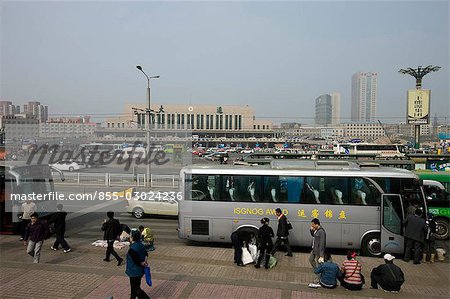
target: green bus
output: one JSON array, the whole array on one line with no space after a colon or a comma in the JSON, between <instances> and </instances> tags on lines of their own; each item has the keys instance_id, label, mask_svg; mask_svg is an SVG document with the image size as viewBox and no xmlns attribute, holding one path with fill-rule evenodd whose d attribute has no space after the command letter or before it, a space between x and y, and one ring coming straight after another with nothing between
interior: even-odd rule
<instances>
[{"instance_id":1,"label":"green bus","mask_svg":"<svg viewBox=\"0 0 450 299\"><path fill-rule=\"evenodd\" d=\"M446 171L435 171L419 170L414 172L423 180L424 190L427 201L428 211L434 215L437 225L437 238L443 240L449 239L450 201L450 172Z\"/></svg>"}]
</instances>

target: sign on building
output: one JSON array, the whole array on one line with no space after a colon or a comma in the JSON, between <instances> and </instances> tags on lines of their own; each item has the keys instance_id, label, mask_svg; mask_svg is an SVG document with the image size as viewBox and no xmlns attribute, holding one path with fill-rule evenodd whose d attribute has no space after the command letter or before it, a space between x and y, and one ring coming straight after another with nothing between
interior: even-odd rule
<instances>
[{"instance_id":1,"label":"sign on building","mask_svg":"<svg viewBox=\"0 0 450 299\"><path fill-rule=\"evenodd\" d=\"M408 90L407 95L407 124L421 125L425 124L429 124L430 100L430 90L425 90L411 89L413 90Z\"/></svg>"}]
</instances>

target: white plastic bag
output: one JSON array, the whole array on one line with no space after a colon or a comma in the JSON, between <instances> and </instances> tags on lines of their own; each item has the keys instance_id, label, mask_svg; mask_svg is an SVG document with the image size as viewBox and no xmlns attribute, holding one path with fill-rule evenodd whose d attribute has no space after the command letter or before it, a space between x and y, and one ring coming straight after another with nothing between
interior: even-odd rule
<instances>
[{"instance_id":1,"label":"white plastic bag","mask_svg":"<svg viewBox=\"0 0 450 299\"><path fill-rule=\"evenodd\" d=\"M249 250L253 260L254 261L256 262L258 257L258 253L257 246L252 244L249 245Z\"/></svg>"},{"instance_id":2,"label":"white plastic bag","mask_svg":"<svg viewBox=\"0 0 450 299\"><path fill-rule=\"evenodd\" d=\"M243 251L242 254L242 263L245 265L253 262L253 259L250 253L246 247L243 247L242 250Z\"/></svg>"}]
</instances>

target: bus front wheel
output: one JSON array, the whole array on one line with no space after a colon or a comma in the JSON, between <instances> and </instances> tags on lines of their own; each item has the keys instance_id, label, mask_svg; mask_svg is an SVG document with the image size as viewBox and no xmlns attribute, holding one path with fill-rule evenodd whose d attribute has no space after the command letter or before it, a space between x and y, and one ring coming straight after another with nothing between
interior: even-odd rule
<instances>
[{"instance_id":1,"label":"bus front wheel","mask_svg":"<svg viewBox=\"0 0 450 299\"><path fill-rule=\"evenodd\" d=\"M449 238L449 223L448 219L439 218L435 220L436 224L436 239L441 240L445 240Z\"/></svg>"},{"instance_id":2,"label":"bus front wheel","mask_svg":"<svg viewBox=\"0 0 450 299\"><path fill-rule=\"evenodd\" d=\"M376 257L381 255L381 241L380 234L378 233L370 233L364 237L362 241L361 250L363 255L366 256Z\"/></svg>"}]
</instances>

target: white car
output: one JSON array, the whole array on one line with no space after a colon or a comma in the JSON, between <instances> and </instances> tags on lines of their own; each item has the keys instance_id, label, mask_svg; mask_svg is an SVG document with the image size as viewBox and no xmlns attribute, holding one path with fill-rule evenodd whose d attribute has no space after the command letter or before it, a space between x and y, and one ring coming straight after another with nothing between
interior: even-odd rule
<instances>
[{"instance_id":1,"label":"white car","mask_svg":"<svg viewBox=\"0 0 450 299\"><path fill-rule=\"evenodd\" d=\"M133 197L128 201L127 212L132 214L135 218L140 219L144 218L145 214L154 215L159 215L178 216L178 203L172 196L173 192L149 192L147 193L142 193L141 195Z\"/></svg>"},{"instance_id":2,"label":"white car","mask_svg":"<svg viewBox=\"0 0 450 299\"><path fill-rule=\"evenodd\" d=\"M252 149L245 149L240 152L243 154L250 154L254 152L254 150Z\"/></svg>"},{"instance_id":3,"label":"white car","mask_svg":"<svg viewBox=\"0 0 450 299\"><path fill-rule=\"evenodd\" d=\"M57 169L63 171L68 171L72 172L73 171L77 171L84 167L84 164L75 161L67 160L62 160L50 165L49 166Z\"/></svg>"}]
</instances>

